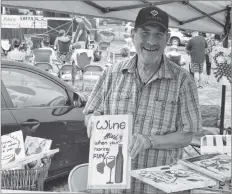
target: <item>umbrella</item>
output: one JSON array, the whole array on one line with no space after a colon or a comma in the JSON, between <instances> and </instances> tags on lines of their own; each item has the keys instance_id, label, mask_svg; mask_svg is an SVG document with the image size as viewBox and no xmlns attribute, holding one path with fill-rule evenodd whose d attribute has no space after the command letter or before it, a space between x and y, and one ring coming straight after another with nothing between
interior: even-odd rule
<instances>
[{"instance_id":1,"label":"umbrella","mask_svg":"<svg viewBox=\"0 0 232 194\"><path fill-rule=\"evenodd\" d=\"M153 0L151 1L147 0L117 1L119 0L103 1L51 1L47 0L42 3L40 1L2 0L2 6L8 6L18 8L23 8L50 11L64 13L68 13L72 15L83 15L116 19L120 19L126 21L134 21L138 12L142 7L151 6L156 6L168 13L170 19L169 23L170 27L174 27L188 30L192 30L217 34L222 34L229 35L231 24L230 16L231 14L231 0L206 1L190 0ZM224 129L225 96L226 90L226 86L222 85L221 113L220 134L222 134ZM228 36L226 36L223 47L228 48Z\"/></svg>"}]
</instances>

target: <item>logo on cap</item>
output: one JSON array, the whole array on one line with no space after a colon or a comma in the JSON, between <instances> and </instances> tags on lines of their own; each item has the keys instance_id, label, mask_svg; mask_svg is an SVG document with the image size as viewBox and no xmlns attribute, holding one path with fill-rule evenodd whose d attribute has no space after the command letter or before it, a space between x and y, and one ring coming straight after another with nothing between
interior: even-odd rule
<instances>
[{"instance_id":1,"label":"logo on cap","mask_svg":"<svg viewBox=\"0 0 232 194\"><path fill-rule=\"evenodd\" d=\"M158 13L156 10L155 10L154 10L150 12L154 17L159 14Z\"/></svg>"}]
</instances>

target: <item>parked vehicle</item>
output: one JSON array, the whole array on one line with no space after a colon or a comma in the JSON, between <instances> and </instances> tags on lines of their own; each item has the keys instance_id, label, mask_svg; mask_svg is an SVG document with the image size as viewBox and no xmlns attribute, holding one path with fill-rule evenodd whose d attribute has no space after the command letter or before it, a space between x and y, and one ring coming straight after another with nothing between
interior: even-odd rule
<instances>
[{"instance_id":1,"label":"parked vehicle","mask_svg":"<svg viewBox=\"0 0 232 194\"><path fill-rule=\"evenodd\" d=\"M183 33L177 29L175 29L169 28L169 32L171 33L170 38L168 42L168 44L172 45L176 45L178 46L182 45L186 45L188 41L191 38L186 36Z\"/></svg>"},{"instance_id":2,"label":"parked vehicle","mask_svg":"<svg viewBox=\"0 0 232 194\"><path fill-rule=\"evenodd\" d=\"M99 18L99 25L102 25L107 26L109 24L114 24L121 25L125 26L126 25L126 21L121 20L113 19Z\"/></svg>"},{"instance_id":3,"label":"parked vehicle","mask_svg":"<svg viewBox=\"0 0 232 194\"><path fill-rule=\"evenodd\" d=\"M89 141L84 123L83 107L85 106L87 99L84 93L77 92L70 86L63 81L45 71L31 65L14 61L2 60L1 65L1 70L2 74L1 79L1 114L2 118L1 127L1 131L2 135L21 130L23 131L24 138L29 135L30 136L52 139L52 145L51 149L59 148L60 152L54 155L48 175L48 180L56 178L56 177L68 174L73 167L79 164L88 163Z\"/></svg>"},{"instance_id":4,"label":"parked vehicle","mask_svg":"<svg viewBox=\"0 0 232 194\"><path fill-rule=\"evenodd\" d=\"M133 22L129 22L126 24L125 31L126 33L131 34L132 30L133 28L134 30L134 23Z\"/></svg>"}]
</instances>

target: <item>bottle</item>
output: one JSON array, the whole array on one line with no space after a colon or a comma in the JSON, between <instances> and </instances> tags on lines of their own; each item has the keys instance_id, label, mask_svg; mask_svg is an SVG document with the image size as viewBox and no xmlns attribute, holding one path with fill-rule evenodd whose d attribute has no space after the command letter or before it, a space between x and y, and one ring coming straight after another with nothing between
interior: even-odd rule
<instances>
[{"instance_id":1,"label":"bottle","mask_svg":"<svg viewBox=\"0 0 232 194\"><path fill-rule=\"evenodd\" d=\"M118 151L118 153L116 157L116 161L115 176L115 183L122 183L123 181L123 165L124 161L122 151L122 144L119 144Z\"/></svg>"}]
</instances>

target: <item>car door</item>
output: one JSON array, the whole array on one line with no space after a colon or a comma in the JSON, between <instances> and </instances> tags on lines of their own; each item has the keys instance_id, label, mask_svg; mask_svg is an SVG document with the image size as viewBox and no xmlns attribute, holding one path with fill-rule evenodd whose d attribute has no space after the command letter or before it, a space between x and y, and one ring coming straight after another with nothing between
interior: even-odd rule
<instances>
[{"instance_id":1,"label":"car door","mask_svg":"<svg viewBox=\"0 0 232 194\"><path fill-rule=\"evenodd\" d=\"M59 148L60 152L54 155L49 172L50 177L66 173L77 164L85 163L88 162L89 142L84 124L83 108L80 108L72 106L66 89L63 85L56 82L45 75L35 71L29 70L25 68L12 68L2 67L2 77L3 83L9 95L12 102L8 108L14 116L19 126L19 129L23 131L24 139L27 135L31 136L44 138L53 140L51 149Z\"/></svg>"},{"instance_id":2,"label":"car door","mask_svg":"<svg viewBox=\"0 0 232 194\"><path fill-rule=\"evenodd\" d=\"M7 101L9 102L10 99L9 94L7 97L7 92L3 85L2 80L1 82L1 135L3 135L19 130L19 127L16 120L11 112L7 107ZM3 94L5 94L6 98L7 99L4 99Z\"/></svg>"}]
</instances>

